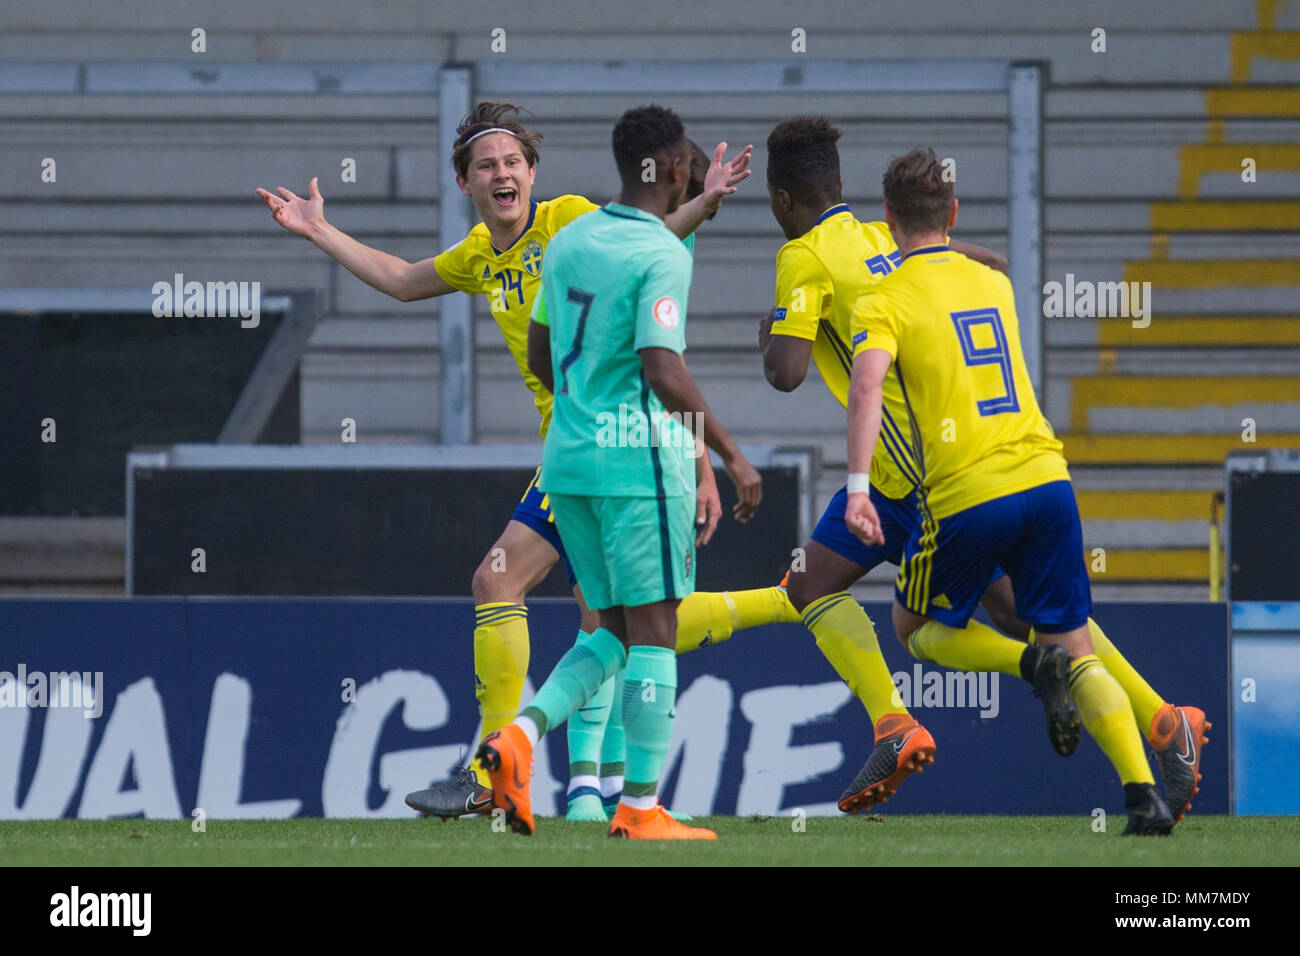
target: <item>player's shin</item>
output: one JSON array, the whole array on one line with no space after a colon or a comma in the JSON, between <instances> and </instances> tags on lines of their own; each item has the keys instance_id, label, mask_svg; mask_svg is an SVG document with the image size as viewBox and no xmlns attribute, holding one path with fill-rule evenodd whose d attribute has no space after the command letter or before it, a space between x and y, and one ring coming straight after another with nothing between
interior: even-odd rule
<instances>
[{"instance_id":1,"label":"player's shin","mask_svg":"<svg viewBox=\"0 0 1300 956\"><path fill-rule=\"evenodd\" d=\"M625 745L625 731L623 719L622 696L626 673L625 667L613 679L610 710L602 742L600 754L600 793L607 815L612 815L622 795L624 780L626 750Z\"/></svg>"},{"instance_id":2,"label":"player's shin","mask_svg":"<svg viewBox=\"0 0 1300 956\"><path fill-rule=\"evenodd\" d=\"M799 621L799 616L780 587L773 587L731 592L694 592L679 604L677 612L677 653L682 653L727 640L737 631L766 624Z\"/></svg>"},{"instance_id":3,"label":"player's shin","mask_svg":"<svg viewBox=\"0 0 1300 956\"><path fill-rule=\"evenodd\" d=\"M845 591L815 600L803 611L802 622L815 636L818 647L837 672L863 704L873 724L886 714L908 714L907 708L902 706L880 648L873 623L859 604Z\"/></svg>"},{"instance_id":4,"label":"player's shin","mask_svg":"<svg viewBox=\"0 0 1300 956\"><path fill-rule=\"evenodd\" d=\"M650 810L658 804L657 787L672 734L677 678L676 653L668 648L639 645L629 649L622 699L627 754L622 803L639 810Z\"/></svg>"},{"instance_id":5,"label":"player's shin","mask_svg":"<svg viewBox=\"0 0 1300 956\"><path fill-rule=\"evenodd\" d=\"M569 819L587 819L604 821L605 817L600 800L598 769L605 726L610 712L614 678L610 678L602 683L596 692L566 724L569 759L569 782L567 795ZM590 635L580 630L575 646L589 639Z\"/></svg>"},{"instance_id":6,"label":"player's shin","mask_svg":"<svg viewBox=\"0 0 1300 956\"><path fill-rule=\"evenodd\" d=\"M602 684L623 667L626 661L626 653L620 640L606 628L598 628L587 640L575 645L563 656L540 689L515 722L520 725L533 743L549 730L564 722L598 692Z\"/></svg>"},{"instance_id":7,"label":"player's shin","mask_svg":"<svg viewBox=\"0 0 1300 956\"><path fill-rule=\"evenodd\" d=\"M476 605L476 628L474 634L474 660L476 692L484 737L508 725L517 715L529 661L529 638L526 606L509 602L499 602ZM471 765L480 783L486 784L488 777L475 760Z\"/></svg>"},{"instance_id":8,"label":"player's shin","mask_svg":"<svg viewBox=\"0 0 1300 956\"><path fill-rule=\"evenodd\" d=\"M1007 637L972 619L963 629L957 629L934 620L929 620L908 638L908 647L913 656L923 660L928 660L956 670L998 672L1015 677L1021 677L1020 660L1027 646L1024 642Z\"/></svg>"},{"instance_id":9,"label":"player's shin","mask_svg":"<svg viewBox=\"0 0 1300 956\"><path fill-rule=\"evenodd\" d=\"M1090 618L1088 624L1094 651L1113 678L1117 681L1129 699L1139 730L1149 737L1153 731L1153 722L1156 714L1165 702L1160 696L1132 666L1109 640L1103 630Z\"/></svg>"},{"instance_id":10,"label":"player's shin","mask_svg":"<svg viewBox=\"0 0 1300 956\"><path fill-rule=\"evenodd\" d=\"M1154 785L1154 778L1146 758L1143 742L1127 697L1119 684L1094 653L1073 660L1070 675L1070 692L1085 726L1116 769L1123 784L1141 783Z\"/></svg>"}]
</instances>

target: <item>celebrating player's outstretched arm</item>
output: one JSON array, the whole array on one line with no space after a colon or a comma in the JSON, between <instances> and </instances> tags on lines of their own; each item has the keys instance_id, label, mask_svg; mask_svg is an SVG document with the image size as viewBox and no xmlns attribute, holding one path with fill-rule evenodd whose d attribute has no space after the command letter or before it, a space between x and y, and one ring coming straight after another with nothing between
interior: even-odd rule
<instances>
[{"instance_id":1,"label":"celebrating player's outstretched arm","mask_svg":"<svg viewBox=\"0 0 1300 956\"><path fill-rule=\"evenodd\" d=\"M725 197L737 191L737 185L752 174L748 166L752 155L753 145L748 143L731 161L722 162L728 145L724 140L716 146L713 158L705 174L702 192L685 202L664 217L664 223L674 234L683 239L692 234L705 221L713 218Z\"/></svg>"},{"instance_id":2,"label":"celebrating player's outstretched arm","mask_svg":"<svg viewBox=\"0 0 1300 956\"><path fill-rule=\"evenodd\" d=\"M568 224L599 207L582 196L568 195L539 202L532 198L542 135L518 123L518 106L483 102L460 122L450 157L459 189L471 200L480 221L463 240L436 256L413 263L357 241L326 221L318 180L311 179L305 198L284 187L256 190L278 223L292 234L308 239L367 284L404 303L457 291L483 296L535 402L544 435L551 419L553 381L549 358L530 365L528 351L534 294L539 292L551 238ZM535 476L505 527L474 574L472 588L475 600L474 667L484 734L507 724L517 711L528 658L527 591L558 562L563 562L583 614L579 640L597 626L597 616L587 607L558 534L551 510ZM785 618L792 612L779 588L717 594L693 592L680 603L678 635L684 651L726 639L736 630ZM689 250L695 229L748 174L749 147L725 163L725 143L716 150L714 160L690 143L689 180L684 200L668 217ZM592 814L573 816L576 803L570 801L570 819L603 818L614 811L622 786L621 734L610 733L611 746L604 747L604 718L593 718L596 708L588 706L582 725L596 728L585 745L570 734L570 754L577 762L601 761L600 793ZM492 804L484 770L476 764L454 772L451 779L407 795L407 804L427 815L450 817L485 811ZM583 793L585 777L571 777L571 787ZM508 571L498 566L499 554L508 554ZM617 715L607 706L611 728Z\"/></svg>"},{"instance_id":3,"label":"celebrating player's outstretched arm","mask_svg":"<svg viewBox=\"0 0 1300 956\"><path fill-rule=\"evenodd\" d=\"M276 221L289 232L307 239L366 284L403 302L433 297L456 291L436 271L433 257L413 263L362 243L330 224L323 215L324 199L319 189L317 176L309 181L307 198L300 197L285 187L277 187L278 197L260 186L256 191L265 201Z\"/></svg>"}]
</instances>

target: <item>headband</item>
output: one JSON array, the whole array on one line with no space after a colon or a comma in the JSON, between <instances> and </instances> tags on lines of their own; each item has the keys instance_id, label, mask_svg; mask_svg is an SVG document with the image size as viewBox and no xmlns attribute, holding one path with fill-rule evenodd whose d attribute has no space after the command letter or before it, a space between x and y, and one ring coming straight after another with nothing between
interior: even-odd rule
<instances>
[{"instance_id":1,"label":"headband","mask_svg":"<svg viewBox=\"0 0 1300 956\"><path fill-rule=\"evenodd\" d=\"M504 128L494 127L479 132L468 138L462 145L468 145L481 136L493 133L506 133L513 136L518 139L518 135L512 131Z\"/></svg>"}]
</instances>

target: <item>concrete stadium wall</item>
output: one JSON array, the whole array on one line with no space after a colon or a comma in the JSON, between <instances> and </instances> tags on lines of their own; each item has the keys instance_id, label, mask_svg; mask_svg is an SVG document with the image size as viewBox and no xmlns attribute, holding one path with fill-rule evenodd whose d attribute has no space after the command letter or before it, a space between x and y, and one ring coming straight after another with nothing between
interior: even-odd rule
<instances>
[{"instance_id":1,"label":"concrete stadium wall","mask_svg":"<svg viewBox=\"0 0 1300 956\"><path fill-rule=\"evenodd\" d=\"M1050 64L1045 99L1045 281L1066 276L1112 281L1152 253L1151 203L1178 198L1181 149L1207 137L1206 89L1232 79L1234 36L1258 28L1263 14L1277 30L1300 28L1300 2L1194 4L1168 0L1136 6L1115 0L1083 7L1069 2L825 2L796 9L774 0L718 5L564 2L452 4L402 0L321 6L302 0L273 3L20 3L0 7L0 286L146 286L169 277L261 280L264 291L319 290L326 310L302 363L301 418L305 441L335 441L341 417L356 418L361 441L425 442L438 439L438 303L395 303L354 279L306 243L280 232L251 190L258 185L303 189L310 175L321 175L331 221L363 241L412 260L437 253L437 181L448 165L436 142L437 102L433 95L147 95L13 92L2 72L17 63L178 62L195 63L487 62L502 57L532 60L645 59L663 61L785 59L1034 58ZM957 158L962 237L1006 252L1005 100L1001 95L790 96L672 96L698 141L755 142L757 174L699 234L689 359L714 407L747 442L782 441L794 431L826 452L825 494L836 486L844 451L840 409L814 381L791 396L775 396L760 378L752 326L770 305L773 256L781 241L762 189L763 142L773 122L794 112L823 111L841 124L846 195L862 216L876 209L880 173L889 156L920 143ZM581 190L599 200L616 188L607 152L610 123L638 98L588 91L571 97L517 91L546 135L538 196ZM477 434L484 441L529 441L536 435L532 406L485 308L477 302ZM1053 420L1068 426L1074 377L1099 368L1096 323L1048 322L1045 405ZM1163 312L1273 312L1293 309L1293 287L1163 291ZM1261 235L1179 234L1168 239L1169 255L1188 258L1257 256ZM1219 119L1229 140L1284 143L1294 136L1294 119L1264 114ZM1186 360L1182 353L1129 354L1115 358L1117 372L1170 371ZM1293 83L1300 79L1300 60L1252 59L1255 81ZM1293 355L1217 354L1233 370L1283 372ZM1198 182L1201 198L1237 197L1241 181L1231 169L1207 171ZM1300 196L1300 172L1281 170L1260 181L1269 197ZM1270 255L1296 256L1296 233L1271 233ZM344 155L358 160L358 182L340 184L336 171ZM1295 405L1268 411L1268 427L1291 427ZM40 182L40 162L47 155L58 160L58 183ZM207 30L207 54L190 54L190 30ZM807 54L791 53L791 29L807 30ZM491 30L507 29L506 53L491 53ZM1090 49L1096 27L1107 30L1106 53ZM1217 480L1203 468L1192 481L1207 486Z\"/></svg>"}]
</instances>

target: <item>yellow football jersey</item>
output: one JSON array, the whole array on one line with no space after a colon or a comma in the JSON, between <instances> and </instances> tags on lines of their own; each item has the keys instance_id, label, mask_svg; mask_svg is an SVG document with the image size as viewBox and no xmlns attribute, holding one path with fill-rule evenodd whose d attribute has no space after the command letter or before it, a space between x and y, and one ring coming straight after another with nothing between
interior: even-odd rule
<instances>
[{"instance_id":1,"label":"yellow football jersey","mask_svg":"<svg viewBox=\"0 0 1300 956\"><path fill-rule=\"evenodd\" d=\"M858 297L893 271L899 263L897 247L885 222L862 223L843 202L825 211L807 233L784 244L777 255L776 308L771 333L813 341L812 357L834 397L847 408L852 359L851 348L853 308ZM906 410L899 385L892 369L885 382L881 437L871 464L871 483L889 498L902 499L919 483L920 477L907 428Z\"/></svg>"},{"instance_id":2,"label":"yellow football jersey","mask_svg":"<svg viewBox=\"0 0 1300 956\"><path fill-rule=\"evenodd\" d=\"M1061 445L1037 403L1024 359L1012 287L1007 277L943 246L920 248L906 255L899 268L860 299L854 313L852 342L855 356L871 348L889 352L908 410L913 443L923 475L922 507L937 519L996 498L1069 477Z\"/></svg>"},{"instance_id":3,"label":"yellow football jersey","mask_svg":"<svg viewBox=\"0 0 1300 956\"><path fill-rule=\"evenodd\" d=\"M451 286L468 294L485 294L488 298L490 311L498 325L541 417L540 434L544 437L551 421L552 395L527 368L527 334L534 298L539 290L545 249L550 240L561 228L580 216L600 207L581 196L565 195L552 200L533 202L526 229L507 250L494 249L486 224L478 223L465 239L435 257L434 265L439 275Z\"/></svg>"}]
</instances>

